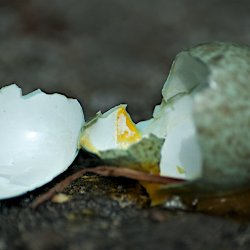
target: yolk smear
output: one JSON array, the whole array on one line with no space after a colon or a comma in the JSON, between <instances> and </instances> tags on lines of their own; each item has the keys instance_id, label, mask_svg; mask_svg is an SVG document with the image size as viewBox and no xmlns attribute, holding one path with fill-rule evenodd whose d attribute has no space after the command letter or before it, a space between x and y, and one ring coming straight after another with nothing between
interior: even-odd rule
<instances>
[{"instance_id":1,"label":"yolk smear","mask_svg":"<svg viewBox=\"0 0 250 250\"><path fill-rule=\"evenodd\" d=\"M119 108L117 115L116 133L118 146L122 147L120 148L125 148L134 143L138 142L142 138L140 133L138 129L136 127L132 120L127 112L124 107L120 107L122 108Z\"/></svg>"},{"instance_id":2,"label":"yolk smear","mask_svg":"<svg viewBox=\"0 0 250 250\"><path fill-rule=\"evenodd\" d=\"M86 133L80 140L80 146L84 146L84 148L91 152L95 153L99 152L98 151L94 145L92 144L90 139L88 135Z\"/></svg>"}]
</instances>

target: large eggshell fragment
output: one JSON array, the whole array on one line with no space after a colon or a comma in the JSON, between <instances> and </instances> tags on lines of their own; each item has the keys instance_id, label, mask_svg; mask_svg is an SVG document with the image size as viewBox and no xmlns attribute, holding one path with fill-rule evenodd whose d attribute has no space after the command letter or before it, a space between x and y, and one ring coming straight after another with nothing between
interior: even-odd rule
<instances>
[{"instance_id":1,"label":"large eggshell fragment","mask_svg":"<svg viewBox=\"0 0 250 250\"><path fill-rule=\"evenodd\" d=\"M248 184L250 179L250 80L250 48L246 46L237 45L229 43L213 42L214 43L203 44L182 52L177 55L163 89L163 103L159 109L169 106L174 106L180 100L189 96L192 100L192 115L202 156L202 171L201 178L203 183L213 183L208 186L231 188ZM195 153L191 157L196 158Z\"/></svg>"},{"instance_id":2,"label":"large eggshell fragment","mask_svg":"<svg viewBox=\"0 0 250 250\"><path fill-rule=\"evenodd\" d=\"M27 95L23 96L20 88L14 84L0 89L0 199L8 198L20 195L43 185L48 182L68 168L75 158L78 152L77 145L81 128L84 122L84 115L81 107L77 100L69 99L62 95L58 94L46 94L39 90L37 90Z\"/></svg>"},{"instance_id":3,"label":"large eggshell fragment","mask_svg":"<svg viewBox=\"0 0 250 250\"><path fill-rule=\"evenodd\" d=\"M161 105L156 106L152 119L142 122L137 126L145 133L151 133L166 139L162 149L160 166L161 174L189 180L200 178L204 180L228 187L243 185L249 183L250 177L250 65L250 47L227 43L214 42L197 46L189 50L183 51L176 56L168 77L162 91L163 99Z\"/></svg>"}]
</instances>

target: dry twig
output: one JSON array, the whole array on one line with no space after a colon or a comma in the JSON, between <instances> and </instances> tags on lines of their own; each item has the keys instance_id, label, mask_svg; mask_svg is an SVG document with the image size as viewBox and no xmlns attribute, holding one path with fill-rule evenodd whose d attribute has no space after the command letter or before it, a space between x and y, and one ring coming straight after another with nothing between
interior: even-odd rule
<instances>
[{"instance_id":1,"label":"dry twig","mask_svg":"<svg viewBox=\"0 0 250 250\"><path fill-rule=\"evenodd\" d=\"M31 206L32 208L36 208L37 207L46 201L51 199L56 193L61 192L69 185L75 180L79 178L84 174L88 173L92 173L97 174L102 176L125 177L132 179L154 183L162 184L166 184L182 182L182 180L156 175L150 174L136 170L125 168L114 167L108 166L98 166L100 167L82 169L71 175L66 178L57 184L52 188L45 193L34 200Z\"/></svg>"}]
</instances>

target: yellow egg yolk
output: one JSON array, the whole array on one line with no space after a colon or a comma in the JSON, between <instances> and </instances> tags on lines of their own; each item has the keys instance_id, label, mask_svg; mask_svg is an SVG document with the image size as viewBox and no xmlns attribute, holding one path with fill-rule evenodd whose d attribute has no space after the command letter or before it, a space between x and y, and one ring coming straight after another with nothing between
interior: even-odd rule
<instances>
[{"instance_id":1,"label":"yellow egg yolk","mask_svg":"<svg viewBox=\"0 0 250 250\"><path fill-rule=\"evenodd\" d=\"M82 146L89 151L93 153L97 153L96 154L98 153L98 149L93 145L90 139L88 134L84 134L80 139L80 145L79 149Z\"/></svg>"},{"instance_id":2,"label":"yellow egg yolk","mask_svg":"<svg viewBox=\"0 0 250 250\"><path fill-rule=\"evenodd\" d=\"M84 148L90 152L98 154L99 151L103 151L111 149L127 149L130 145L139 141L143 138L142 137L139 131L131 119L125 108L125 105L121 105L112 113L105 117L99 117L97 121L85 129L80 139L79 146Z\"/></svg>"},{"instance_id":3,"label":"yellow egg yolk","mask_svg":"<svg viewBox=\"0 0 250 250\"><path fill-rule=\"evenodd\" d=\"M127 147L131 144L138 142L142 138L140 133L131 119L124 107L120 107L118 110L117 114L116 131L116 138L118 146L122 148L126 148Z\"/></svg>"}]
</instances>

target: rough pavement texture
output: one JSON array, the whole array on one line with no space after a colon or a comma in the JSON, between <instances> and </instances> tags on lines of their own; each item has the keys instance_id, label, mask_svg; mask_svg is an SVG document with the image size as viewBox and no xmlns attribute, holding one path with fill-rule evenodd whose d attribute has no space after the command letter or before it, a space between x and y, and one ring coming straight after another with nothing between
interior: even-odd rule
<instances>
[{"instance_id":1,"label":"rough pavement texture","mask_svg":"<svg viewBox=\"0 0 250 250\"><path fill-rule=\"evenodd\" d=\"M161 96L160 91L174 56L183 49L200 43L215 40L236 42L250 44L250 3L246 0L237 1L231 0L190 1L181 0L159 1L141 0L136 1L128 0L87 1L45 0L0 0L0 86L14 82L23 88L24 94L39 87L48 92L60 92L79 99L83 105L87 118L92 117L97 110L104 111L119 103L129 103L128 109L136 121L150 117L154 105L160 102ZM0 249L165 249L250 249L250 225L246 222L239 222L198 214L170 212L160 208L147 209L147 196L141 189L138 198L130 198L131 188L138 189L137 184L126 180L101 179L101 182L82 182L82 189L75 183L66 191L74 197L69 202L61 204L49 202L34 211L29 207L31 200L48 187L43 188L20 198L0 203ZM76 164L82 161L78 159Z\"/></svg>"}]
</instances>

